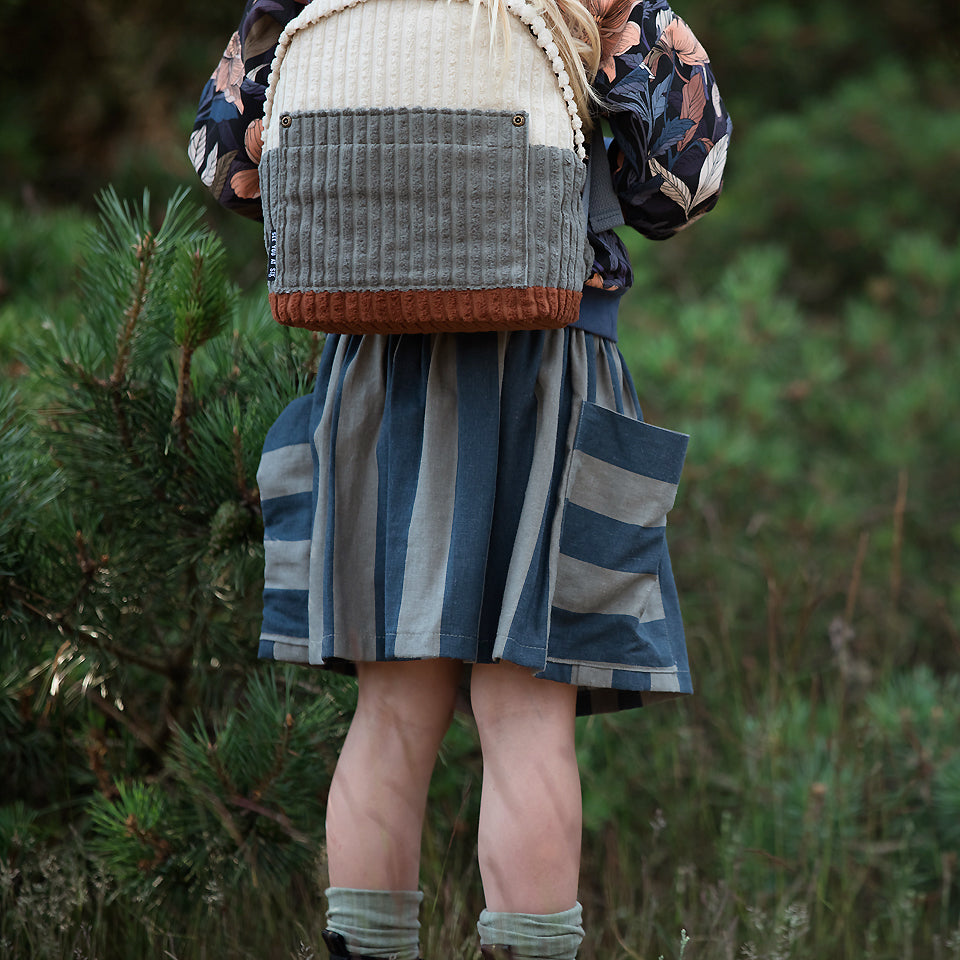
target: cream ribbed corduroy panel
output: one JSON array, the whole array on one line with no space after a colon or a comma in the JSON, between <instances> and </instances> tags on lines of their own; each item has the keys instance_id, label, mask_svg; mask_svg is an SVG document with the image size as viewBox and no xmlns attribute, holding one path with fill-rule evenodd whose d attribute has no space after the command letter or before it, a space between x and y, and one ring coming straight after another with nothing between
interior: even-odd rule
<instances>
[{"instance_id":1,"label":"cream ribbed corduroy panel","mask_svg":"<svg viewBox=\"0 0 960 960\"><path fill-rule=\"evenodd\" d=\"M474 32L472 28L474 9L470 2L439 0L393 0L360 4L332 13L322 26L315 23L296 32L285 54L282 68L277 79L273 113L349 108L412 107L526 111L529 115L528 142L573 149L573 135L563 98L543 52L530 41L528 28L512 15L506 19L511 31L510 69L503 69L505 45L499 26L495 46L491 51L486 13L482 10ZM265 150L277 147L277 123L270 122L265 132ZM337 7L343 0L321 1L322 6Z\"/></svg>"}]
</instances>

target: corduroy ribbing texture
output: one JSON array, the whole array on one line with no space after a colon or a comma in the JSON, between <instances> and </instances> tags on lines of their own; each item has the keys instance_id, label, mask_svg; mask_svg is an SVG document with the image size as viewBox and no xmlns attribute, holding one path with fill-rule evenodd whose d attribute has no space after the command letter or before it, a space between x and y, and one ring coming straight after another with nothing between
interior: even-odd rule
<instances>
[{"instance_id":1,"label":"corduroy ribbing texture","mask_svg":"<svg viewBox=\"0 0 960 960\"><path fill-rule=\"evenodd\" d=\"M473 30L474 6L470 2L439 0L367 0L299 29L289 44L277 75L271 122L267 126L264 150L276 147L280 129L275 121L279 113L360 108L415 107L524 111L530 116L530 142L568 148L574 147L571 126L553 71L525 25L514 17L508 17L509 51L500 25L492 47L483 9ZM341 0L315 0L305 10L311 16L318 7L334 8Z\"/></svg>"},{"instance_id":2,"label":"corduroy ribbing texture","mask_svg":"<svg viewBox=\"0 0 960 960\"><path fill-rule=\"evenodd\" d=\"M298 291L285 294L269 294L269 300L274 319L283 324L342 334L364 334L376 329L391 331L402 320L405 332L416 333L487 331L497 329L552 329L565 326L577 318L582 294L569 290L537 288L506 288L497 290L367 291Z\"/></svg>"},{"instance_id":3,"label":"corduroy ribbing texture","mask_svg":"<svg viewBox=\"0 0 960 960\"><path fill-rule=\"evenodd\" d=\"M509 946L511 960L574 960L584 936L581 905L577 902L574 907L560 913L544 915L482 911L477 926L482 946Z\"/></svg>"},{"instance_id":4,"label":"corduroy ribbing texture","mask_svg":"<svg viewBox=\"0 0 960 960\"><path fill-rule=\"evenodd\" d=\"M395 891L367 890L333 887L325 891L328 904L326 928L343 936L351 955L390 958L397 960L415 960L419 955L419 928L418 911L424 895L418 891Z\"/></svg>"}]
</instances>

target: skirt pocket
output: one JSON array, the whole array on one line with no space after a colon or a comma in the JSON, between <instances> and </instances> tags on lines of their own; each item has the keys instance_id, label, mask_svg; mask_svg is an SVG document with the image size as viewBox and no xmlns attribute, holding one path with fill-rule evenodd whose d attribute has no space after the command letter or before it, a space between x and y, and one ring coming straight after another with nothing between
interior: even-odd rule
<instances>
[{"instance_id":1,"label":"skirt pocket","mask_svg":"<svg viewBox=\"0 0 960 960\"><path fill-rule=\"evenodd\" d=\"M308 592L311 541L314 503L313 489L315 468L309 426L312 397L308 395L289 404L268 432L257 474L264 528L264 607L259 649L259 658L307 663L309 637Z\"/></svg>"},{"instance_id":2,"label":"skirt pocket","mask_svg":"<svg viewBox=\"0 0 960 960\"><path fill-rule=\"evenodd\" d=\"M595 687L623 686L666 691L678 688L678 673L686 670L682 635L665 537L666 517L674 503L689 437L654 426L589 402L583 402L563 492L547 660L573 667L572 682ZM633 682L622 676L623 672L638 674Z\"/></svg>"}]
</instances>

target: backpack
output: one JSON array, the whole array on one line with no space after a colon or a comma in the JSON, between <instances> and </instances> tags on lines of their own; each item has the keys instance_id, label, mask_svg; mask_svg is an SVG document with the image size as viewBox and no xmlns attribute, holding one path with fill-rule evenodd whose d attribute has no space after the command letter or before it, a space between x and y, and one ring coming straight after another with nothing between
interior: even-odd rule
<instances>
[{"instance_id":1,"label":"backpack","mask_svg":"<svg viewBox=\"0 0 960 960\"><path fill-rule=\"evenodd\" d=\"M467 0L313 0L281 33L266 94L263 151L259 165L271 310L279 322L328 332L354 334L555 328L578 319L582 288L593 258L587 238L582 193L586 178L584 139L568 76L545 21L527 0L504 0L508 15L493 39L471 27L477 8Z\"/></svg>"}]
</instances>

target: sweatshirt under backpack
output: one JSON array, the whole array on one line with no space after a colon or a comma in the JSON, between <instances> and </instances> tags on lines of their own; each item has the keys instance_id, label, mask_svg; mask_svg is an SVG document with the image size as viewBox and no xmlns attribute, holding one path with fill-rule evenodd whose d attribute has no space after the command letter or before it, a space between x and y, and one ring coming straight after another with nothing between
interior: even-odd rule
<instances>
[{"instance_id":1,"label":"sweatshirt under backpack","mask_svg":"<svg viewBox=\"0 0 960 960\"><path fill-rule=\"evenodd\" d=\"M592 260L582 202L586 171L582 126L563 63L544 20L526 0L505 0L507 36L498 28L493 49L486 29L471 30L476 8L466 0L313 0L281 33L267 91L260 173L271 310L280 323L348 334L555 328L577 320L583 284Z\"/></svg>"}]
</instances>

